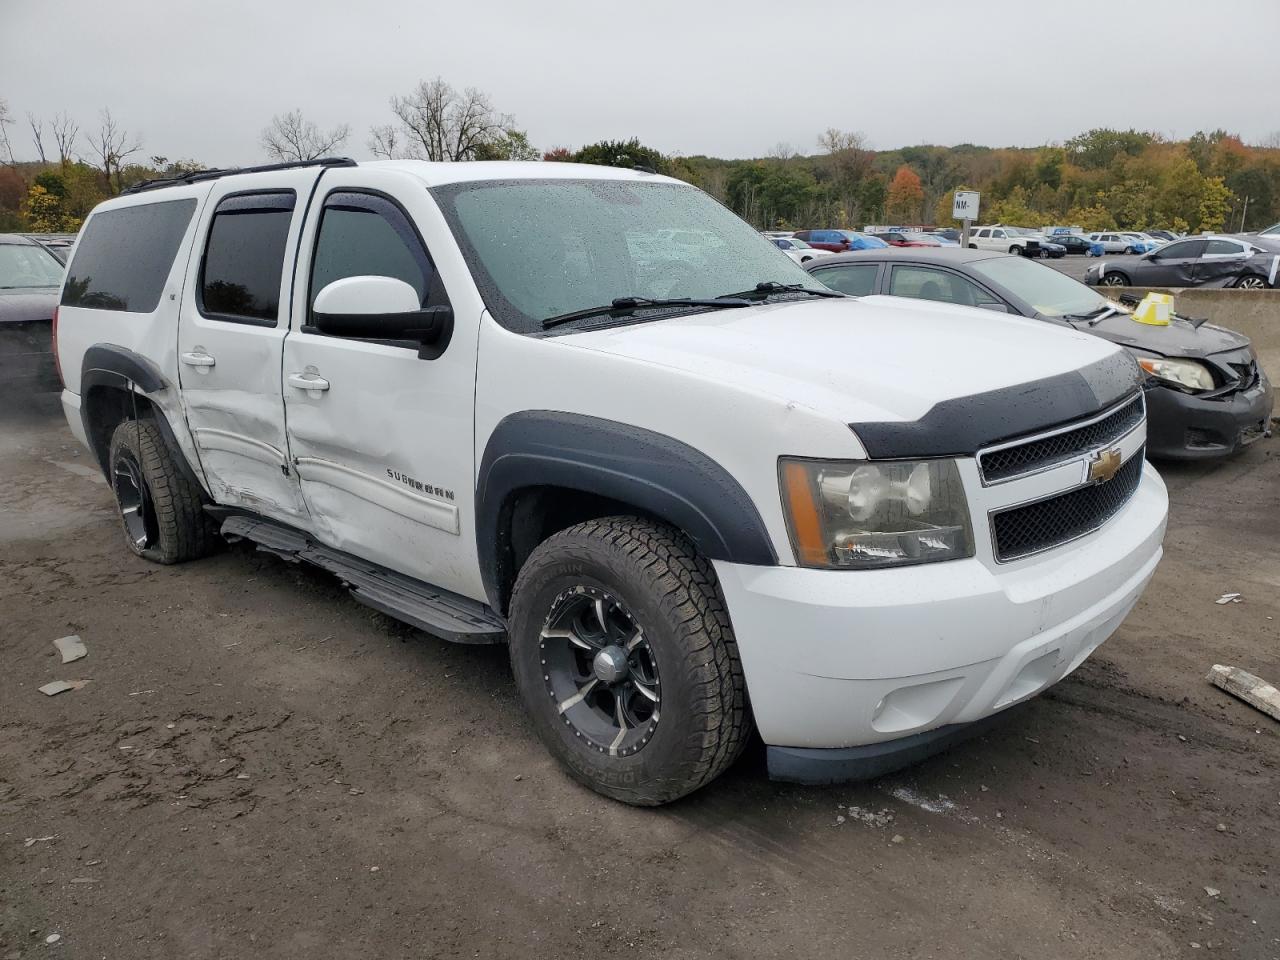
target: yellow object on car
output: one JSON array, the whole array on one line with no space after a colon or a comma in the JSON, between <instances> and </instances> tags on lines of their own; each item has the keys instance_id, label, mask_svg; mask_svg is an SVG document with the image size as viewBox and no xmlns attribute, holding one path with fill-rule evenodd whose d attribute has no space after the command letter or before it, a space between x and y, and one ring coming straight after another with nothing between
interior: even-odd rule
<instances>
[{"instance_id":1,"label":"yellow object on car","mask_svg":"<svg viewBox=\"0 0 1280 960\"><path fill-rule=\"evenodd\" d=\"M1173 309L1173 296L1169 294L1152 292L1147 294L1132 314L1132 319L1136 322L1152 325L1165 326L1169 325Z\"/></svg>"}]
</instances>

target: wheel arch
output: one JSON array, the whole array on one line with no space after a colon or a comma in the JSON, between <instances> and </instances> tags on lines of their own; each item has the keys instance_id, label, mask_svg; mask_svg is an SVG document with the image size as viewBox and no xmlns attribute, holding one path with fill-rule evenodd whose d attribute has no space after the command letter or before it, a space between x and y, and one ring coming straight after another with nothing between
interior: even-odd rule
<instances>
[{"instance_id":1,"label":"wheel arch","mask_svg":"<svg viewBox=\"0 0 1280 960\"><path fill-rule=\"evenodd\" d=\"M476 487L476 535L481 576L491 608L504 613L508 609L515 578L523 562L537 545L563 528L608 515L629 514L669 524L684 533L707 558L761 565L775 565L779 558L754 502L727 470L700 451L673 438L630 425L582 415L548 411L524 411L502 419L489 438L480 464Z\"/></svg>"},{"instance_id":2,"label":"wheel arch","mask_svg":"<svg viewBox=\"0 0 1280 960\"><path fill-rule=\"evenodd\" d=\"M152 361L136 353L113 344L96 344L86 349L82 362L80 388L82 397L80 412L85 436L99 466L110 482L109 450L112 434L121 422L132 418L155 422L167 447L186 478L203 490L203 485L189 464L166 416L154 396L175 388Z\"/></svg>"}]
</instances>

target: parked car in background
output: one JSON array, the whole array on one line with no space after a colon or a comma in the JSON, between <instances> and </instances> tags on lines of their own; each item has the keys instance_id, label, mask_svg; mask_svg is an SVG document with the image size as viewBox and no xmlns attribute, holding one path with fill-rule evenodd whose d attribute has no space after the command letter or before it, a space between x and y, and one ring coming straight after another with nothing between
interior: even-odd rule
<instances>
[{"instance_id":1,"label":"parked car in background","mask_svg":"<svg viewBox=\"0 0 1280 960\"><path fill-rule=\"evenodd\" d=\"M937 247L942 245L938 239L926 233L901 231L888 231L872 235L889 246L900 247Z\"/></svg>"},{"instance_id":2,"label":"parked car in background","mask_svg":"<svg viewBox=\"0 0 1280 960\"><path fill-rule=\"evenodd\" d=\"M64 265L54 254L39 243L24 236L0 234L0 393L58 390L59 382L52 347L52 325L64 272Z\"/></svg>"},{"instance_id":3,"label":"parked car in background","mask_svg":"<svg viewBox=\"0 0 1280 960\"><path fill-rule=\"evenodd\" d=\"M1065 255L1088 255L1093 244L1088 238L1078 234L1057 234L1052 237L1052 242L1063 247Z\"/></svg>"},{"instance_id":4,"label":"parked car in background","mask_svg":"<svg viewBox=\"0 0 1280 960\"><path fill-rule=\"evenodd\" d=\"M1266 289L1275 286L1280 265L1280 251L1267 250L1245 238L1222 236L1188 238L1170 243L1133 261L1103 261L1088 268L1085 278L1087 284L1105 286L1234 287L1244 289Z\"/></svg>"},{"instance_id":5,"label":"parked car in background","mask_svg":"<svg viewBox=\"0 0 1280 960\"><path fill-rule=\"evenodd\" d=\"M1039 234L1021 228L1001 225L979 227L971 230L969 248L1001 252L1029 256L1042 256L1040 248L1043 238ZM1064 248L1059 255L1065 254Z\"/></svg>"},{"instance_id":6,"label":"parked car in background","mask_svg":"<svg viewBox=\"0 0 1280 960\"><path fill-rule=\"evenodd\" d=\"M1140 231L1121 231L1127 235L1134 237L1144 242L1149 244L1154 248L1158 248L1170 242L1162 237L1158 237L1151 233Z\"/></svg>"},{"instance_id":7,"label":"parked car in background","mask_svg":"<svg viewBox=\"0 0 1280 960\"><path fill-rule=\"evenodd\" d=\"M810 273L834 289L861 297L881 293L1019 314L1101 337L1129 349L1149 378L1147 455L1162 458L1200 459L1229 455L1267 435L1274 402L1273 388L1259 365L1248 338L1232 330L1177 318L1166 327L1133 322L1129 308L1108 299L1059 271L1011 255L968 250L885 250L835 256L805 266Z\"/></svg>"},{"instance_id":8,"label":"parked car in background","mask_svg":"<svg viewBox=\"0 0 1280 960\"><path fill-rule=\"evenodd\" d=\"M843 229L825 229L821 230L801 230L794 233L795 237L809 243L812 247L833 252L846 252L851 250L876 249L888 246L884 241L865 233Z\"/></svg>"},{"instance_id":9,"label":"parked car in background","mask_svg":"<svg viewBox=\"0 0 1280 960\"><path fill-rule=\"evenodd\" d=\"M27 238L40 244L57 258L59 262L65 264L76 239L76 234L23 234Z\"/></svg>"},{"instance_id":10,"label":"parked car in background","mask_svg":"<svg viewBox=\"0 0 1280 960\"><path fill-rule=\"evenodd\" d=\"M1143 254L1159 248L1163 243L1152 238L1147 238L1143 234L1135 232L1127 231L1120 235L1129 239L1131 252L1135 254Z\"/></svg>"},{"instance_id":11,"label":"parked car in background","mask_svg":"<svg viewBox=\"0 0 1280 960\"><path fill-rule=\"evenodd\" d=\"M936 236L943 239L949 240L958 246L961 238L961 231L956 228L952 228L948 227L930 231L932 235Z\"/></svg>"},{"instance_id":12,"label":"parked car in background","mask_svg":"<svg viewBox=\"0 0 1280 960\"><path fill-rule=\"evenodd\" d=\"M937 240L942 247L960 247L959 240L951 238L944 233L937 231L931 231L926 234Z\"/></svg>"},{"instance_id":13,"label":"parked car in background","mask_svg":"<svg viewBox=\"0 0 1280 960\"><path fill-rule=\"evenodd\" d=\"M804 263L818 256L830 256L834 255L831 251L823 250L814 247L797 237L772 236L767 238L797 263Z\"/></svg>"},{"instance_id":14,"label":"parked car in background","mask_svg":"<svg viewBox=\"0 0 1280 960\"><path fill-rule=\"evenodd\" d=\"M1137 252L1136 248L1137 242L1134 238L1117 231L1103 231L1089 234L1088 239L1101 246L1104 253L1111 254L1132 254Z\"/></svg>"},{"instance_id":15,"label":"parked car in background","mask_svg":"<svg viewBox=\"0 0 1280 960\"><path fill-rule=\"evenodd\" d=\"M1162 230L1152 230L1147 232L1154 238L1161 239L1167 242L1171 242L1175 240L1181 239L1181 235L1170 231Z\"/></svg>"}]
</instances>

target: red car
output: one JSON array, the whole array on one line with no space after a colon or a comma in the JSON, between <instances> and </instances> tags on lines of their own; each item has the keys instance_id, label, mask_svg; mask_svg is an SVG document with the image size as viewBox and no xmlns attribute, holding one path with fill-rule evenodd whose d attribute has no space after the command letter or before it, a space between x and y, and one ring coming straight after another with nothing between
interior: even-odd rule
<instances>
[{"instance_id":1,"label":"red car","mask_svg":"<svg viewBox=\"0 0 1280 960\"><path fill-rule=\"evenodd\" d=\"M873 235L893 247L938 247L943 246L938 239L923 233L892 231Z\"/></svg>"},{"instance_id":2,"label":"red car","mask_svg":"<svg viewBox=\"0 0 1280 960\"><path fill-rule=\"evenodd\" d=\"M812 247L836 253L885 247L885 243L868 234L844 229L823 229L821 230L804 230L796 231L793 236L808 243Z\"/></svg>"}]
</instances>

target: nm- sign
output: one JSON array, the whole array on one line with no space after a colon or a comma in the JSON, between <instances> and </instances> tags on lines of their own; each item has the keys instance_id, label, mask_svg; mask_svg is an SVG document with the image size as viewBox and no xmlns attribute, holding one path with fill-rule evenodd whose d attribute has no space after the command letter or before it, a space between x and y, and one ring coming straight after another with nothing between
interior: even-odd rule
<instances>
[{"instance_id":1,"label":"nm- sign","mask_svg":"<svg viewBox=\"0 0 1280 960\"><path fill-rule=\"evenodd\" d=\"M957 220L977 220L980 198L980 192L974 191L958 191L954 193L953 208L953 218Z\"/></svg>"}]
</instances>

